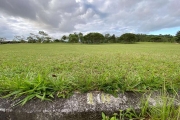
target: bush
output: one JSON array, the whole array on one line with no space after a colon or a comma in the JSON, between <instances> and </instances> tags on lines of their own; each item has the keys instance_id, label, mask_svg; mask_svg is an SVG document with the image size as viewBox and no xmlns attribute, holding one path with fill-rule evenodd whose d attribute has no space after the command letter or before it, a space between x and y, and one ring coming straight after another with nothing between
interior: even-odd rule
<instances>
[{"instance_id":1,"label":"bush","mask_svg":"<svg viewBox=\"0 0 180 120\"><path fill-rule=\"evenodd\" d=\"M126 43L135 43L136 42L136 38L135 34L129 33L124 33L126 34L121 35L119 39L119 42Z\"/></svg>"},{"instance_id":2,"label":"bush","mask_svg":"<svg viewBox=\"0 0 180 120\"><path fill-rule=\"evenodd\" d=\"M180 32L179 30L176 34L176 42L179 43L180 43Z\"/></svg>"}]
</instances>

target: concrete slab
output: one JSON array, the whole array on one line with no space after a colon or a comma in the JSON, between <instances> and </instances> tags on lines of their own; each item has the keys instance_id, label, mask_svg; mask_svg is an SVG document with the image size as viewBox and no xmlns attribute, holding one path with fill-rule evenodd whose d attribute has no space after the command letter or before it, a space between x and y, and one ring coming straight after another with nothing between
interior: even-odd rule
<instances>
[{"instance_id":1,"label":"concrete slab","mask_svg":"<svg viewBox=\"0 0 180 120\"><path fill-rule=\"evenodd\" d=\"M88 93L83 93L85 94L78 93L74 93L70 98L66 99L55 98L52 102L50 101L43 101L36 99L30 101L23 106L20 106L12 107L17 101L18 100L6 99L0 99L0 120L102 120L101 115L102 111L108 115L109 115L120 110L125 110L128 108L133 108L138 111L140 107L140 105L143 99L141 98L147 98L150 104L152 105L156 105L158 101L158 100L162 99L160 97L160 93L153 93L149 98L149 94L144 95L140 93L127 92L125 93L118 94L118 97L115 97L109 94L106 94L102 92L90 92ZM175 103L176 105L180 105L179 102L179 97L176 97L177 101Z\"/></svg>"}]
</instances>

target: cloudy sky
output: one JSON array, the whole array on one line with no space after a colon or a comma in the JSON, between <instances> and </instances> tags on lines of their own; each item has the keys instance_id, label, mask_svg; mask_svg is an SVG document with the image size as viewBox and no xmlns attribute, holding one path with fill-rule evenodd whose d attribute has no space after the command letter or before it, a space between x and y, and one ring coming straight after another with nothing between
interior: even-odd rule
<instances>
[{"instance_id":1,"label":"cloudy sky","mask_svg":"<svg viewBox=\"0 0 180 120\"><path fill-rule=\"evenodd\" d=\"M6 37L6 39L13 39L17 35L22 35L26 37L31 33L38 34L38 31L42 30L55 38L59 38L63 35L68 35L69 33L80 32L84 34L91 32L95 32L115 34L116 36L120 36L121 34L129 32L134 33L157 34L170 34L175 35L178 30L180 30L180 0L0 0L0 37Z\"/></svg>"}]
</instances>

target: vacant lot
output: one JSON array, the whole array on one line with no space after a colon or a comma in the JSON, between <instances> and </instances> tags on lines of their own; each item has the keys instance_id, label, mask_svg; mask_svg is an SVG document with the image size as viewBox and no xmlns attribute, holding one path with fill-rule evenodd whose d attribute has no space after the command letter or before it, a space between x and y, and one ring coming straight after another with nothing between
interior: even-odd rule
<instances>
[{"instance_id":1,"label":"vacant lot","mask_svg":"<svg viewBox=\"0 0 180 120\"><path fill-rule=\"evenodd\" d=\"M73 44L62 44L14 44L0 45L0 94L15 93L27 94L27 95L36 93L36 97L43 98L48 95L51 96L57 95L60 97L65 97L69 95L74 91L87 92L87 91L98 90L114 94L123 91L135 91L158 90L165 86L169 90L178 90L180 87L180 45L172 43L149 43L127 44L103 44L95 45Z\"/></svg>"}]
</instances>

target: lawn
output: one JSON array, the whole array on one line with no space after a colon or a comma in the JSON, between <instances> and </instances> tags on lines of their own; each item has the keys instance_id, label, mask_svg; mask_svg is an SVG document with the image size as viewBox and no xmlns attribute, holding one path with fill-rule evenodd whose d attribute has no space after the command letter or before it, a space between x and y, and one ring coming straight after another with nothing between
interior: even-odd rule
<instances>
[{"instance_id":1,"label":"lawn","mask_svg":"<svg viewBox=\"0 0 180 120\"><path fill-rule=\"evenodd\" d=\"M95 45L79 44L71 44L54 43L50 44L14 44L0 45L0 94L3 95L10 94L9 95L16 95L15 98L24 95L30 96L25 100L29 100L35 97L42 99L47 99L45 98L56 96L65 98L72 94L75 91L83 92L94 91L102 91L113 94L126 91L135 91L144 92L150 90L160 90L165 85L168 91L179 90L180 86L180 45L173 43L148 43L126 44L99 44Z\"/></svg>"}]
</instances>

